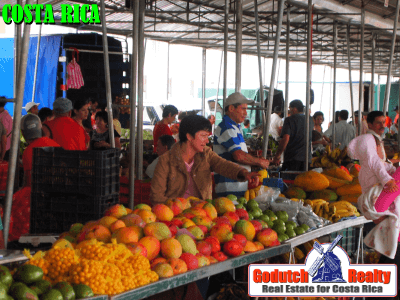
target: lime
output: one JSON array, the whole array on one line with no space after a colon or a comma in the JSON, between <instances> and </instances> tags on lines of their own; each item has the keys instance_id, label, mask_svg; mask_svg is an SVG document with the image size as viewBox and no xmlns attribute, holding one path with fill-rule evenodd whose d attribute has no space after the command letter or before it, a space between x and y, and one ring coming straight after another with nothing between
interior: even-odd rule
<instances>
[{"instance_id":1,"label":"lime","mask_svg":"<svg viewBox=\"0 0 400 300\"><path fill-rule=\"evenodd\" d=\"M284 222L288 221L288 217L289 217L286 211L278 211L277 210L276 215L278 218L279 219L284 221Z\"/></svg>"},{"instance_id":2,"label":"lime","mask_svg":"<svg viewBox=\"0 0 400 300\"><path fill-rule=\"evenodd\" d=\"M248 220L250 221L254 219L254 216L250 213L252 212L248 212L248 215L249 219Z\"/></svg>"},{"instance_id":3,"label":"lime","mask_svg":"<svg viewBox=\"0 0 400 300\"><path fill-rule=\"evenodd\" d=\"M311 228L306 224L303 224L299 226L304 229L306 231L307 231Z\"/></svg>"},{"instance_id":4,"label":"lime","mask_svg":"<svg viewBox=\"0 0 400 300\"><path fill-rule=\"evenodd\" d=\"M253 199L251 201L250 199L247 203L247 207L246 205L248 211L250 211L254 209L259 208L259 206L258 202Z\"/></svg>"},{"instance_id":5,"label":"lime","mask_svg":"<svg viewBox=\"0 0 400 300\"><path fill-rule=\"evenodd\" d=\"M292 229L293 230L287 230L285 233L290 237L288 238L292 238L296 236L296 234L294 230Z\"/></svg>"},{"instance_id":6,"label":"lime","mask_svg":"<svg viewBox=\"0 0 400 300\"><path fill-rule=\"evenodd\" d=\"M296 235L300 235L305 233L305 232L304 228L303 228L299 226L299 227L294 228L294 230L296 234Z\"/></svg>"},{"instance_id":7,"label":"lime","mask_svg":"<svg viewBox=\"0 0 400 300\"><path fill-rule=\"evenodd\" d=\"M285 222L286 226L291 225L293 228L297 227L297 226L296 222L292 221L287 221Z\"/></svg>"},{"instance_id":8,"label":"lime","mask_svg":"<svg viewBox=\"0 0 400 300\"><path fill-rule=\"evenodd\" d=\"M268 215L270 219L270 221L273 221L277 219L277 217L274 212L271 211L271 210L268 210L264 211L264 214Z\"/></svg>"},{"instance_id":9,"label":"lime","mask_svg":"<svg viewBox=\"0 0 400 300\"><path fill-rule=\"evenodd\" d=\"M52 289L41 295L41 300L63 300L63 298L62 294L59 290L55 289Z\"/></svg>"},{"instance_id":10,"label":"lime","mask_svg":"<svg viewBox=\"0 0 400 300\"><path fill-rule=\"evenodd\" d=\"M22 282L26 284L30 284L40 280L43 278L43 270L39 267L32 265L27 264L22 266L21 265L17 271L14 277L15 280L18 281Z\"/></svg>"},{"instance_id":11,"label":"lime","mask_svg":"<svg viewBox=\"0 0 400 300\"><path fill-rule=\"evenodd\" d=\"M93 297L94 295L94 294L91 288L88 286L84 284L78 284L73 286L74 292L75 290L76 299L80 299L89 297Z\"/></svg>"},{"instance_id":12,"label":"lime","mask_svg":"<svg viewBox=\"0 0 400 300\"><path fill-rule=\"evenodd\" d=\"M30 289L36 293L38 295L44 294L43 293L43 292L39 287L35 286L31 286Z\"/></svg>"},{"instance_id":13,"label":"lime","mask_svg":"<svg viewBox=\"0 0 400 300\"><path fill-rule=\"evenodd\" d=\"M295 226L294 226L291 224L284 223L286 224L286 230L294 230Z\"/></svg>"},{"instance_id":14,"label":"lime","mask_svg":"<svg viewBox=\"0 0 400 300\"><path fill-rule=\"evenodd\" d=\"M0 283L2 283L7 287L7 291L9 289L13 281L13 280L12 276L7 267L3 266L0 266Z\"/></svg>"},{"instance_id":15,"label":"lime","mask_svg":"<svg viewBox=\"0 0 400 300\"><path fill-rule=\"evenodd\" d=\"M274 226L282 226L286 228L286 225L284 221L277 219L278 220L273 221Z\"/></svg>"},{"instance_id":16,"label":"lime","mask_svg":"<svg viewBox=\"0 0 400 300\"><path fill-rule=\"evenodd\" d=\"M267 223L269 228L272 228L274 224L272 221L268 221L265 223Z\"/></svg>"},{"instance_id":17,"label":"lime","mask_svg":"<svg viewBox=\"0 0 400 300\"><path fill-rule=\"evenodd\" d=\"M237 196L236 196L232 194L228 195L225 197L229 199L232 201L237 201Z\"/></svg>"},{"instance_id":18,"label":"lime","mask_svg":"<svg viewBox=\"0 0 400 300\"><path fill-rule=\"evenodd\" d=\"M235 209L245 209L244 205L242 204L238 204L234 206L237 208Z\"/></svg>"},{"instance_id":19,"label":"lime","mask_svg":"<svg viewBox=\"0 0 400 300\"><path fill-rule=\"evenodd\" d=\"M265 214L262 215L257 219L261 220L265 222L269 222L270 220L269 216Z\"/></svg>"},{"instance_id":20,"label":"lime","mask_svg":"<svg viewBox=\"0 0 400 300\"><path fill-rule=\"evenodd\" d=\"M289 236L283 233L284 234L279 234L278 232L278 238L279 242L282 242L289 239Z\"/></svg>"},{"instance_id":21,"label":"lime","mask_svg":"<svg viewBox=\"0 0 400 300\"><path fill-rule=\"evenodd\" d=\"M64 300L75 300L75 293L73 287L67 282L63 281L58 283L54 286L54 289L56 289L60 291L62 295Z\"/></svg>"},{"instance_id":22,"label":"lime","mask_svg":"<svg viewBox=\"0 0 400 300\"><path fill-rule=\"evenodd\" d=\"M258 208L250 210L250 213L254 216L252 217L257 218L261 216L262 214L262 210Z\"/></svg>"},{"instance_id":23,"label":"lime","mask_svg":"<svg viewBox=\"0 0 400 300\"><path fill-rule=\"evenodd\" d=\"M281 220L277 219L279 220L274 221L274 224L273 229L279 234L284 234L286 231L285 223Z\"/></svg>"},{"instance_id":24,"label":"lime","mask_svg":"<svg viewBox=\"0 0 400 300\"><path fill-rule=\"evenodd\" d=\"M241 204L246 204L247 202L246 198L242 197L238 198L237 202Z\"/></svg>"}]
</instances>

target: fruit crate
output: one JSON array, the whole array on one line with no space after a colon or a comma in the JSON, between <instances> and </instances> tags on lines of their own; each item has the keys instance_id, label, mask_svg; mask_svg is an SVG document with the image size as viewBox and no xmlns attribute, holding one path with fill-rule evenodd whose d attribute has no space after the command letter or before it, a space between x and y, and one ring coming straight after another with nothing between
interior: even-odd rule
<instances>
[{"instance_id":1,"label":"fruit crate","mask_svg":"<svg viewBox=\"0 0 400 300\"><path fill-rule=\"evenodd\" d=\"M139 180L135 180L134 193L134 205L141 204L141 203L151 205L150 198L150 194L151 182L147 182Z\"/></svg>"},{"instance_id":2,"label":"fruit crate","mask_svg":"<svg viewBox=\"0 0 400 300\"><path fill-rule=\"evenodd\" d=\"M338 244L339 245L346 251L349 256L350 256L356 253L357 249L357 245L359 237L359 228L355 228L351 227L349 228L343 229L337 232L331 233L331 239L334 240L339 234L343 236L343 237Z\"/></svg>"},{"instance_id":3,"label":"fruit crate","mask_svg":"<svg viewBox=\"0 0 400 300\"><path fill-rule=\"evenodd\" d=\"M120 149L112 149L101 151L70 151L60 148L46 147L44 148L35 148L34 152L32 176L32 192L51 192L68 193L73 192L83 194L90 196L104 196L118 194L120 186L119 175L120 164L119 163Z\"/></svg>"},{"instance_id":4,"label":"fruit crate","mask_svg":"<svg viewBox=\"0 0 400 300\"><path fill-rule=\"evenodd\" d=\"M103 215L106 209L118 203L118 194L106 196L89 196L82 194L71 193L69 194L41 192L36 192L31 194L31 206L30 229L30 233L61 233L69 230L70 226L75 223L85 223L92 220L100 219Z\"/></svg>"}]
</instances>

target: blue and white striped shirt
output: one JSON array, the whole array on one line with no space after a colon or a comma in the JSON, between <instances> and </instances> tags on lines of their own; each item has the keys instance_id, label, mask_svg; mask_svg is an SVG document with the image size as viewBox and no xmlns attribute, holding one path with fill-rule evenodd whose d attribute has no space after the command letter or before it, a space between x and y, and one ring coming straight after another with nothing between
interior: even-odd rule
<instances>
[{"instance_id":1,"label":"blue and white striped shirt","mask_svg":"<svg viewBox=\"0 0 400 300\"><path fill-rule=\"evenodd\" d=\"M224 116L221 123L215 128L214 143L213 151L226 160L233 161L233 153L238 150L241 150L247 153L247 149L240 124L235 123L229 116L225 115ZM218 197L225 196L229 194L233 194L241 197L248 188L248 182L239 182L214 173L214 177L216 186L216 192ZM250 166L241 165L249 171L251 171Z\"/></svg>"}]
</instances>

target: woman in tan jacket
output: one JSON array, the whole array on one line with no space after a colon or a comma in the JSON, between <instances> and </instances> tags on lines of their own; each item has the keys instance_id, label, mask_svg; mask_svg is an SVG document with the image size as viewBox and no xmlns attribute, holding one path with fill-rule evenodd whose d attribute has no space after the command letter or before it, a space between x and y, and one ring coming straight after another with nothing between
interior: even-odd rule
<instances>
[{"instance_id":1,"label":"woman in tan jacket","mask_svg":"<svg viewBox=\"0 0 400 300\"><path fill-rule=\"evenodd\" d=\"M180 142L176 143L169 151L161 156L155 170L151 186L150 199L153 204L158 203L162 203L171 198L194 196L204 200L212 198L212 180L211 173L216 172L226 177L240 181L246 181L258 183L258 174L249 172L245 169L237 164L226 160L222 158L206 146L211 129L211 122L204 117L195 115L196 116L185 117L180 124L179 135Z\"/></svg>"}]
</instances>

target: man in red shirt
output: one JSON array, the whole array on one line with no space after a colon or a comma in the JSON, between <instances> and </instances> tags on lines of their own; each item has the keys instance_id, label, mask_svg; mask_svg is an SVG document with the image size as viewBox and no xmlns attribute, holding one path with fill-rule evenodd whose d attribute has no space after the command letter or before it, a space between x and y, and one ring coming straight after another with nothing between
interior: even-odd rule
<instances>
[{"instance_id":1,"label":"man in red shirt","mask_svg":"<svg viewBox=\"0 0 400 300\"><path fill-rule=\"evenodd\" d=\"M69 99L60 97L55 100L53 104L53 111L55 118L51 121L45 122L43 128L44 135L51 138L66 150L87 150L85 135L85 129L81 126L71 118L71 112L73 108L72 102Z\"/></svg>"},{"instance_id":2,"label":"man in red shirt","mask_svg":"<svg viewBox=\"0 0 400 300\"><path fill-rule=\"evenodd\" d=\"M47 137L42 137L42 127L41 122L39 117L33 114L28 114L21 119L21 128L22 134L28 144L28 146L23 153L22 160L24 172L24 186L31 186L31 174L33 159L33 149L40 147L60 147L60 145L51 139Z\"/></svg>"},{"instance_id":3,"label":"man in red shirt","mask_svg":"<svg viewBox=\"0 0 400 300\"><path fill-rule=\"evenodd\" d=\"M174 106L172 105L168 105L164 107L163 112L163 116L162 114L163 119L156 124L153 131L153 137L154 153L156 153L157 147L158 138L164 135L168 135L172 136L173 134L169 126L172 122L174 122L178 113L178 109Z\"/></svg>"}]
</instances>

